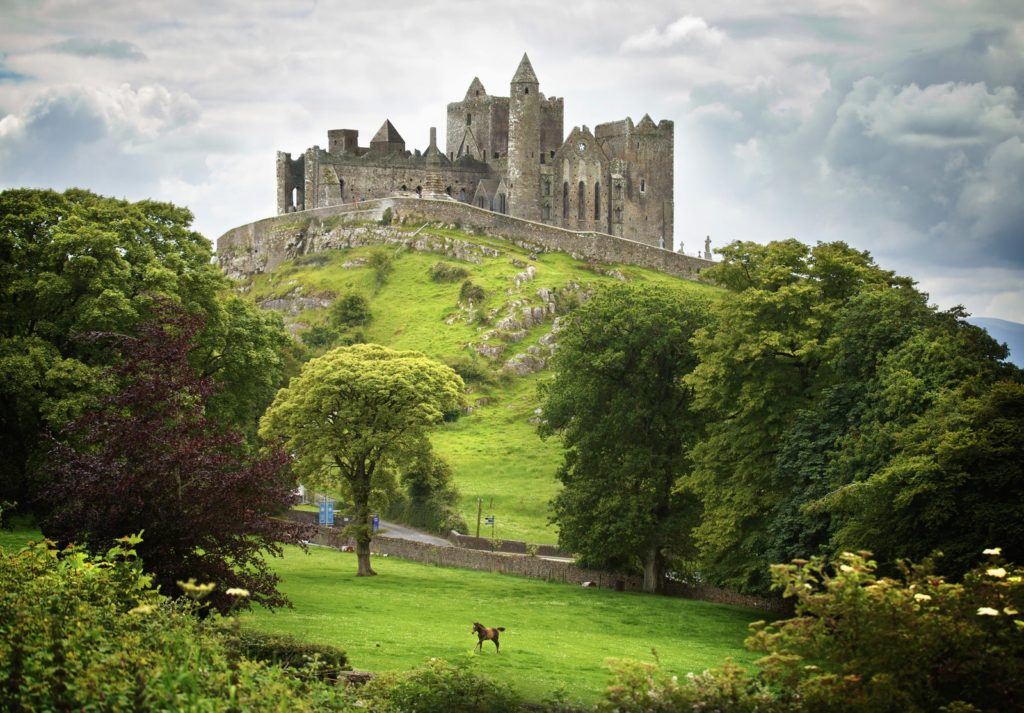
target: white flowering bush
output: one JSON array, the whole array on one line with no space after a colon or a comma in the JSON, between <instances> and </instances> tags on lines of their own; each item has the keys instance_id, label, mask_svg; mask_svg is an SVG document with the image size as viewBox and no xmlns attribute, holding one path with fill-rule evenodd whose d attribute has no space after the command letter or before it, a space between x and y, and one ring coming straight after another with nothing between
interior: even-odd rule
<instances>
[{"instance_id":1,"label":"white flowering bush","mask_svg":"<svg viewBox=\"0 0 1024 713\"><path fill-rule=\"evenodd\" d=\"M598 710L631 713L670 711L718 711L722 713L959 713L1020 710L1024 695L1024 569L1003 561L998 547L984 550L986 562L955 583L933 574L929 564L903 566L900 578L879 577L869 553L843 553L832 563L820 557L772 567L774 584L795 601L795 616L771 623L755 622L746 647L764 653L752 672L730 663L720 669L677 677L660 672L652 663L612 662L614 680Z\"/></svg>"},{"instance_id":2,"label":"white flowering bush","mask_svg":"<svg viewBox=\"0 0 1024 713\"><path fill-rule=\"evenodd\" d=\"M796 600L796 617L771 624L756 624L747 646L767 654L758 662L760 679L779 692L778 700L790 702L796 710L821 711L981 711L1014 709L1024 698L1024 586L1021 568L1002 562L999 547L985 550L986 563L969 572L960 583L932 574L930 565L903 566L900 578L879 577L868 552L843 553L835 563L817 559L772 567L774 584Z\"/></svg>"}]
</instances>

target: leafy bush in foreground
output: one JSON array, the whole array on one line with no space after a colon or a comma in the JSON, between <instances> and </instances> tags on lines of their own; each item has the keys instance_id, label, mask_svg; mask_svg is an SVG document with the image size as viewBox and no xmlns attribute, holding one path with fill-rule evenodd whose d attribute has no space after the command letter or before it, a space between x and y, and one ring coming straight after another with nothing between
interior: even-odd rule
<instances>
[{"instance_id":1,"label":"leafy bush in foreground","mask_svg":"<svg viewBox=\"0 0 1024 713\"><path fill-rule=\"evenodd\" d=\"M50 543L32 546L17 553L0 549L0 710L221 710L276 711L351 710L346 690L292 676L278 668L235 657L226 649L212 619L202 621L189 613L189 608L158 595L133 549L139 538L125 538L105 555L92 558L71 547L59 553Z\"/></svg>"},{"instance_id":2,"label":"leafy bush in foreground","mask_svg":"<svg viewBox=\"0 0 1024 713\"><path fill-rule=\"evenodd\" d=\"M431 659L422 666L409 671L383 674L367 683L360 693L363 703L369 710L381 713L412 711L419 713L449 713L456 710L462 713L501 713L518 710L519 700L515 693L505 684L491 681L472 672L466 663L452 664L440 659Z\"/></svg>"},{"instance_id":3,"label":"leafy bush in foreground","mask_svg":"<svg viewBox=\"0 0 1024 713\"><path fill-rule=\"evenodd\" d=\"M1024 690L1024 569L1001 562L998 547L985 551L991 562L968 573L962 583L953 583L931 573L930 565L904 566L901 580L879 577L867 553L845 553L833 564L817 559L772 567L775 586L796 599L796 617L768 624L754 623L747 647L767 654L756 663L761 670L754 676L733 665L682 680L659 674L652 665L613 662L614 682L599 710L632 711L713 710L734 712L757 711L768 713L901 713L993 711L1019 710Z\"/></svg>"}]
</instances>

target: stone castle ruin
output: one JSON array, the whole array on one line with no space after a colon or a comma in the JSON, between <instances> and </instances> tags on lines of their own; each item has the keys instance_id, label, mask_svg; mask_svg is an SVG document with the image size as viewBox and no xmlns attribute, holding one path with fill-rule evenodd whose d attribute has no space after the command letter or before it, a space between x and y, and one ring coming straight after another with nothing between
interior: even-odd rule
<instances>
[{"instance_id":1,"label":"stone castle ruin","mask_svg":"<svg viewBox=\"0 0 1024 713\"><path fill-rule=\"evenodd\" d=\"M646 114L635 126L631 119L597 125L592 133L587 126L575 127L564 137L562 97L544 97L528 57L524 55L512 79L509 96L489 96L478 78L473 79L463 100L448 104L445 153L438 149L435 129L431 129L429 147L423 152L406 150L405 140L387 119L366 147L359 146L357 129L328 130L328 150L315 146L294 160L284 151L277 154L277 210L279 214L401 195L449 199L502 214L572 230L608 234L672 251L673 247L673 122L664 120L657 124Z\"/></svg>"}]
</instances>

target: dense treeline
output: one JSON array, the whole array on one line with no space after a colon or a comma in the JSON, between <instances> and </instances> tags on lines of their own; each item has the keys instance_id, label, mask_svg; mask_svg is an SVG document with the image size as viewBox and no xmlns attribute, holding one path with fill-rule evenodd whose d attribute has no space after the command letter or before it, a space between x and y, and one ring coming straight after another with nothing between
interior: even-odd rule
<instances>
[{"instance_id":1,"label":"dense treeline","mask_svg":"<svg viewBox=\"0 0 1024 713\"><path fill-rule=\"evenodd\" d=\"M1005 361L1007 351L980 329L965 322L963 310L938 311L908 279L879 268L868 255L837 242L810 247L792 240L761 245L739 241L721 250L722 262L703 274L728 292L709 306L705 320L679 315L685 297L664 293L661 306L644 291L625 286L609 290L578 311L555 359L556 377L546 388L547 429L564 435L568 452L560 477L567 487L554 503L564 545L583 553L591 564L630 565L617 546L625 543L638 567L649 558L638 540L651 531L644 518L664 524L667 511L650 498L656 487L631 477L650 473L653 454L668 455L663 439L674 438L672 497L691 496L700 504L694 527L678 522L671 535L661 535L662 550L678 570L743 591L767 592L769 564L844 550L871 549L887 566L902 557L920 559L940 550L939 571L958 576L977 562L983 548L999 543L1015 562L1024 556L1024 389L1020 370ZM611 539L610 520L644 529ZM661 412L667 406L677 420L674 437L666 432ZM618 406L633 400L644 421L638 424ZM674 370L647 368L669 358ZM569 394L576 406L565 411ZM661 324L648 326L652 314Z\"/></svg>"},{"instance_id":2,"label":"dense treeline","mask_svg":"<svg viewBox=\"0 0 1024 713\"><path fill-rule=\"evenodd\" d=\"M87 338L94 332L130 333L154 313L164 299L203 319L204 325L189 356L193 367L204 376L215 378L224 387L210 398L206 413L215 421L237 427L253 438L257 421L284 380L290 342L279 315L262 310L229 291L229 282L212 262L211 243L190 228L193 215L186 209L155 201L126 202L75 189L63 192L23 189L0 192L0 499L17 501L23 507L45 508L46 503L33 500L46 476L41 463L49 446L44 436L95 405L106 385L102 373L119 358L109 342Z\"/></svg>"}]
</instances>

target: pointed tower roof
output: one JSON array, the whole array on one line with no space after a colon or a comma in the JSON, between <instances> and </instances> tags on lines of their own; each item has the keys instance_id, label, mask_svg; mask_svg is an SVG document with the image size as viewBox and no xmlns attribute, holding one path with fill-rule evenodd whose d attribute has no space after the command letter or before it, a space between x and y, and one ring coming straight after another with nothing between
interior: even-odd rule
<instances>
[{"instance_id":1,"label":"pointed tower roof","mask_svg":"<svg viewBox=\"0 0 1024 713\"><path fill-rule=\"evenodd\" d=\"M404 144L404 140L390 121L387 118L381 127L371 140L371 144L380 142L387 143L400 143Z\"/></svg>"},{"instance_id":2,"label":"pointed tower roof","mask_svg":"<svg viewBox=\"0 0 1024 713\"><path fill-rule=\"evenodd\" d=\"M657 127L649 115L645 113L645 114L637 125L637 128L642 129L653 129Z\"/></svg>"},{"instance_id":3,"label":"pointed tower roof","mask_svg":"<svg viewBox=\"0 0 1024 713\"><path fill-rule=\"evenodd\" d=\"M528 55L524 52L523 57L512 79L512 83L530 83L539 84L539 81L529 60Z\"/></svg>"},{"instance_id":4,"label":"pointed tower roof","mask_svg":"<svg viewBox=\"0 0 1024 713\"><path fill-rule=\"evenodd\" d=\"M487 96L486 91L482 83L478 77L474 77L466 93L464 101L477 97L483 97Z\"/></svg>"}]
</instances>

